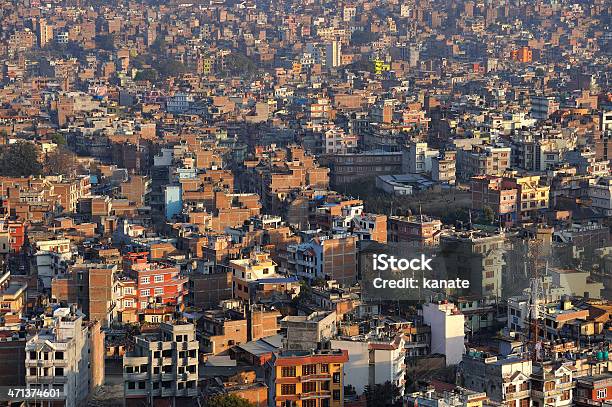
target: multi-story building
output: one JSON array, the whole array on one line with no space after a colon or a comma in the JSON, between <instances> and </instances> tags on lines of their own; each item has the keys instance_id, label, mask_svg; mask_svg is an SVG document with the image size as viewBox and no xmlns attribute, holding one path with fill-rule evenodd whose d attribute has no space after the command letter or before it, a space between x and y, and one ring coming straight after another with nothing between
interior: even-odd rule
<instances>
[{"instance_id":1,"label":"multi-story building","mask_svg":"<svg viewBox=\"0 0 612 407\"><path fill-rule=\"evenodd\" d=\"M425 215L414 215L410 216L390 216L388 220L388 242L415 242L420 245L438 245L442 227L442 221Z\"/></svg>"},{"instance_id":2,"label":"multi-story building","mask_svg":"<svg viewBox=\"0 0 612 407\"><path fill-rule=\"evenodd\" d=\"M389 152L377 150L359 153L339 154L330 155L321 159L321 163L328 166L330 170L330 181L332 185L337 186L372 177L379 175L394 174L401 173L402 169L402 152Z\"/></svg>"},{"instance_id":3,"label":"multi-story building","mask_svg":"<svg viewBox=\"0 0 612 407\"><path fill-rule=\"evenodd\" d=\"M422 309L423 323L431 326L431 352L444 354L446 358L446 366L458 364L461 360L465 349L465 316L455 304L445 301L437 303L427 303L423 304Z\"/></svg>"},{"instance_id":4,"label":"multi-story building","mask_svg":"<svg viewBox=\"0 0 612 407\"><path fill-rule=\"evenodd\" d=\"M27 283L16 281L17 280L11 281L11 273L8 271L0 276L0 315L7 323L7 317L14 319L14 322L18 322L21 317L26 304L26 297Z\"/></svg>"},{"instance_id":5,"label":"multi-story building","mask_svg":"<svg viewBox=\"0 0 612 407\"><path fill-rule=\"evenodd\" d=\"M320 342L329 340L337 335L337 315L335 311L328 312L324 311L319 311L303 316L286 316L281 321L281 328L286 331L286 336L283 344L285 349L294 350L306 350L317 349Z\"/></svg>"},{"instance_id":6,"label":"multi-story building","mask_svg":"<svg viewBox=\"0 0 612 407\"><path fill-rule=\"evenodd\" d=\"M472 146L472 150L459 149L457 153L457 176L466 181L475 176L482 175L501 175L510 167L511 151L511 147L498 147L489 145L487 146Z\"/></svg>"},{"instance_id":7,"label":"multi-story building","mask_svg":"<svg viewBox=\"0 0 612 407\"><path fill-rule=\"evenodd\" d=\"M456 182L456 151L443 151L436 157L432 157L432 163L431 176L434 181L442 183L446 183L453 186Z\"/></svg>"},{"instance_id":8,"label":"multi-story building","mask_svg":"<svg viewBox=\"0 0 612 407\"><path fill-rule=\"evenodd\" d=\"M470 187L472 202L472 208L479 211L483 211L487 208L491 209L494 216L494 220L506 223L510 223L515 221L517 217L517 189L508 187L504 188L503 177L482 175L483 176L472 177Z\"/></svg>"},{"instance_id":9,"label":"multi-story building","mask_svg":"<svg viewBox=\"0 0 612 407\"><path fill-rule=\"evenodd\" d=\"M364 336L350 337L340 337L330 341L331 349L340 349L348 351L349 360L345 365L345 386L353 386L359 396L363 393L365 387L390 382L400 389L400 395L403 396L405 387L405 373L406 369L405 362L406 354L405 341L402 335L392 336L381 336L368 337Z\"/></svg>"},{"instance_id":10,"label":"multi-story building","mask_svg":"<svg viewBox=\"0 0 612 407\"><path fill-rule=\"evenodd\" d=\"M533 372L532 360L514 357L500 360L497 356L491 356L483 352L471 350L464 355L459 368L459 379L460 385L474 391L486 393L490 400L512 407L532 407L531 390L531 376Z\"/></svg>"},{"instance_id":11,"label":"multi-story building","mask_svg":"<svg viewBox=\"0 0 612 407\"><path fill-rule=\"evenodd\" d=\"M181 276L178 268L162 263L138 262L130 266L130 275L137 281L137 305L139 310L143 310L156 304L169 305L180 307L184 304L184 298L187 293L187 278Z\"/></svg>"},{"instance_id":12,"label":"multi-story building","mask_svg":"<svg viewBox=\"0 0 612 407\"><path fill-rule=\"evenodd\" d=\"M290 405L298 407L340 407L344 405L344 365L349 359L348 352L344 350L316 350L308 351L290 350L274 354L267 366L268 374L269 399L270 406L281 407Z\"/></svg>"},{"instance_id":13,"label":"multi-story building","mask_svg":"<svg viewBox=\"0 0 612 407\"><path fill-rule=\"evenodd\" d=\"M516 175L508 175L504 176L501 187L503 189L516 190L516 203L520 221L535 217L539 212L549 208L549 198L550 186L541 182L541 177L537 175L523 176Z\"/></svg>"},{"instance_id":14,"label":"multi-story building","mask_svg":"<svg viewBox=\"0 0 612 407\"><path fill-rule=\"evenodd\" d=\"M410 142L408 145L408 149L403 154L403 162L402 169L404 173L432 173L433 161L439 154L439 150L430 149L426 142Z\"/></svg>"},{"instance_id":15,"label":"multi-story building","mask_svg":"<svg viewBox=\"0 0 612 407\"><path fill-rule=\"evenodd\" d=\"M499 297L502 293L502 270L505 263L503 255L503 246L506 236L502 233L473 230L462 231L458 230L443 234L440 239L440 249L444 256L446 271L449 278L457 278L470 280L470 289L463 295L472 294L487 297Z\"/></svg>"},{"instance_id":16,"label":"multi-story building","mask_svg":"<svg viewBox=\"0 0 612 407\"><path fill-rule=\"evenodd\" d=\"M25 349L26 386L31 389L49 389L60 390L62 401L66 407L77 407L83 405L91 390L104 383L104 334L100 329L99 323L88 323L83 320L84 315L76 310L76 305L70 308L59 308L54 311L53 317L46 321L47 325L27 341Z\"/></svg>"},{"instance_id":17,"label":"multi-story building","mask_svg":"<svg viewBox=\"0 0 612 407\"><path fill-rule=\"evenodd\" d=\"M612 176L600 177L595 184L589 185L588 192L589 197L591 200L591 207L606 216L612 216Z\"/></svg>"},{"instance_id":18,"label":"multi-story building","mask_svg":"<svg viewBox=\"0 0 612 407\"><path fill-rule=\"evenodd\" d=\"M197 396L198 368L198 358L199 344L196 338L195 328L193 324L185 322L177 322L172 324L166 323L161 323L159 333L143 334L135 337L134 350L123 357L123 369L124 391L127 406L148 405L155 405L156 401L161 399L180 406L181 398L189 398Z\"/></svg>"},{"instance_id":19,"label":"multi-story building","mask_svg":"<svg viewBox=\"0 0 612 407\"><path fill-rule=\"evenodd\" d=\"M574 381L574 373L572 367L564 366L555 367L552 363L539 363L533 366L533 373L531 377L531 392L532 402L534 406L543 406L560 407L573 405L573 395L576 384Z\"/></svg>"},{"instance_id":20,"label":"multi-story building","mask_svg":"<svg viewBox=\"0 0 612 407\"><path fill-rule=\"evenodd\" d=\"M604 407L610 404L612 397L612 373L606 373L591 376L581 377L576 380L576 386L574 402L576 406L581 407L593 406L596 407Z\"/></svg>"}]
</instances>

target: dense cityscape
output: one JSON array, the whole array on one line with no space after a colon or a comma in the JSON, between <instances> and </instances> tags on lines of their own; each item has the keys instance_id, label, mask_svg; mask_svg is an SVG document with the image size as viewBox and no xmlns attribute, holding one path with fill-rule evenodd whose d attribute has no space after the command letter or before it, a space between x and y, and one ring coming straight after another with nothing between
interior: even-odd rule
<instances>
[{"instance_id":1,"label":"dense cityscape","mask_svg":"<svg viewBox=\"0 0 612 407\"><path fill-rule=\"evenodd\" d=\"M612 407L612 242L609 235L612 222L612 2L602 0L0 0L0 406L388 407Z\"/></svg>"}]
</instances>

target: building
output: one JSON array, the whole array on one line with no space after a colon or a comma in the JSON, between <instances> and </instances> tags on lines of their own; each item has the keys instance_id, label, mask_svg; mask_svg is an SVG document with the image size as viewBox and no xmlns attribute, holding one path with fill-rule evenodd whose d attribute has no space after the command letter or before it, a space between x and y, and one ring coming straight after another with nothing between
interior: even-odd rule
<instances>
[{"instance_id":1,"label":"building","mask_svg":"<svg viewBox=\"0 0 612 407\"><path fill-rule=\"evenodd\" d=\"M494 217L493 221L498 221L504 223L512 223L516 221L517 217L517 189L503 184L503 177L482 175L471 178L470 188L472 203L472 209L483 212L488 208L490 208Z\"/></svg>"},{"instance_id":2,"label":"building","mask_svg":"<svg viewBox=\"0 0 612 407\"><path fill-rule=\"evenodd\" d=\"M469 149L458 149L457 154L456 173L459 178L466 181L475 176L484 175L501 175L510 167L511 151L511 147L499 147L487 145L485 146L476 145Z\"/></svg>"},{"instance_id":3,"label":"building","mask_svg":"<svg viewBox=\"0 0 612 407\"><path fill-rule=\"evenodd\" d=\"M530 100L531 100L531 112L530 110L531 117L537 120L544 120L548 119L551 114L558 110L559 104L554 97L550 96L532 96Z\"/></svg>"},{"instance_id":4,"label":"building","mask_svg":"<svg viewBox=\"0 0 612 407\"><path fill-rule=\"evenodd\" d=\"M324 311L318 311L305 316L286 316L281 321L281 328L285 330L286 335L283 341L283 348L291 350L308 350L317 349L320 343L331 339L337 335L337 315L335 311L328 312Z\"/></svg>"},{"instance_id":5,"label":"building","mask_svg":"<svg viewBox=\"0 0 612 407\"><path fill-rule=\"evenodd\" d=\"M168 305L175 306L179 308L184 305L184 300L187 294L188 278L181 276L178 268L164 263L150 262L136 262L130 266L130 276L136 280L137 284L137 307L139 311L158 305Z\"/></svg>"},{"instance_id":6,"label":"building","mask_svg":"<svg viewBox=\"0 0 612 407\"><path fill-rule=\"evenodd\" d=\"M549 205L549 200L550 186L543 183L540 176L536 175L521 176L519 175L506 175L503 179L501 187L503 189L516 190L516 205L519 216L519 220L536 219L539 212L548 209Z\"/></svg>"},{"instance_id":7,"label":"building","mask_svg":"<svg viewBox=\"0 0 612 407\"><path fill-rule=\"evenodd\" d=\"M461 295L473 294L487 298L494 298L502 295L502 272L505 261L503 257L505 234L497 232L488 232L477 230L457 230L447 232L440 237L440 250L444 257L448 278L457 278L470 280L470 287L468 291Z\"/></svg>"},{"instance_id":8,"label":"building","mask_svg":"<svg viewBox=\"0 0 612 407\"><path fill-rule=\"evenodd\" d=\"M442 227L442 223L440 219L436 219L425 215L413 215L409 216L390 216L388 222L388 242L415 242L419 245L431 246L438 245Z\"/></svg>"},{"instance_id":9,"label":"building","mask_svg":"<svg viewBox=\"0 0 612 407\"><path fill-rule=\"evenodd\" d=\"M456 151L443 151L436 157L432 157L432 163L431 176L434 181L441 183L446 183L453 186L456 182Z\"/></svg>"},{"instance_id":10,"label":"building","mask_svg":"<svg viewBox=\"0 0 612 407\"><path fill-rule=\"evenodd\" d=\"M461 386L477 392L485 392L491 401L502 403L507 406L516 407L531 406L531 376L533 372L532 360L513 357L515 358L500 359L496 356L492 356L483 352L471 350L464 355L459 368L459 381Z\"/></svg>"},{"instance_id":11,"label":"building","mask_svg":"<svg viewBox=\"0 0 612 407\"><path fill-rule=\"evenodd\" d=\"M267 366L268 373L269 401L269 406L281 407L291 405L298 407L342 407L344 403L344 392L345 378L344 365L349 359L348 352L344 350L314 350L308 351L290 350L274 354Z\"/></svg>"},{"instance_id":12,"label":"building","mask_svg":"<svg viewBox=\"0 0 612 407\"><path fill-rule=\"evenodd\" d=\"M25 308L27 297L27 283L21 282L15 280L11 281L11 273L8 271L0 276L0 318L4 319L5 324L9 318L14 322L18 322L22 315Z\"/></svg>"},{"instance_id":13,"label":"building","mask_svg":"<svg viewBox=\"0 0 612 407\"><path fill-rule=\"evenodd\" d=\"M556 407L573 406L575 382L574 381L574 370L569 366L562 366L556 367L551 363L539 363L534 366L531 378L531 390L532 402L534 406L547 406Z\"/></svg>"},{"instance_id":14,"label":"building","mask_svg":"<svg viewBox=\"0 0 612 407\"><path fill-rule=\"evenodd\" d=\"M576 406L582 407L591 406L597 406L604 407L605 405L609 405L612 398L612 373L606 373L592 376L581 377L576 380L576 392L574 400Z\"/></svg>"},{"instance_id":15,"label":"building","mask_svg":"<svg viewBox=\"0 0 612 407\"><path fill-rule=\"evenodd\" d=\"M338 154L331 155L321 158L321 164L329 166L330 172L330 183L334 186L344 185L356 181L362 181L366 178L374 177L378 175L397 174L402 172L402 152L387 152L379 150L377 151L368 151L360 153Z\"/></svg>"},{"instance_id":16,"label":"building","mask_svg":"<svg viewBox=\"0 0 612 407\"><path fill-rule=\"evenodd\" d=\"M344 350L348 351L349 360L345 364L345 386L352 386L358 395L362 395L366 386L391 382L400 389L400 395L404 396L406 367L405 362L406 354L405 341L402 335L392 336L381 335L370 337L363 336L349 337L340 337L330 341L331 348Z\"/></svg>"},{"instance_id":17,"label":"building","mask_svg":"<svg viewBox=\"0 0 612 407\"><path fill-rule=\"evenodd\" d=\"M83 319L84 315L76 310L76 305L69 308L59 308L54 311L53 317L46 320L46 325L35 335L27 341L25 349L26 385L29 389L59 389L63 395L63 402L66 407L77 407L83 405L91 391L104 382L104 335L101 331L99 323L86 323Z\"/></svg>"},{"instance_id":18,"label":"building","mask_svg":"<svg viewBox=\"0 0 612 407\"><path fill-rule=\"evenodd\" d=\"M427 303L423 304L422 309L423 322L431 327L431 352L444 354L446 357L446 366L457 365L461 361L465 348L465 315L453 304L445 301L437 303Z\"/></svg>"},{"instance_id":19,"label":"building","mask_svg":"<svg viewBox=\"0 0 612 407\"><path fill-rule=\"evenodd\" d=\"M405 173L426 173L431 174L433 166L433 161L439 154L438 150L430 149L426 142L409 142L407 151L404 151L403 156L402 171Z\"/></svg>"},{"instance_id":20,"label":"building","mask_svg":"<svg viewBox=\"0 0 612 407\"><path fill-rule=\"evenodd\" d=\"M591 200L591 206L600 213L607 216L612 216L612 177L600 177L595 184L589 185L588 192L589 197Z\"/></svg>"},{"instance_id":21,"label":"building","mask_svg":"<svg viewBox=\"0 0 612 407\"><path fill-rule=\"evenodd\" d=\"M199 344L196 338L195 328L193 324L185 322L177 322L172 324L162 323L159 328L159 332L150 334L143 334L135 337L134 350L123 357L123 373L125 402L126 406L153 405L155 400L160 398L180 406L181 398L189 398L197 396L198 368L198 358Z\"/></svg>"}]
</instances>

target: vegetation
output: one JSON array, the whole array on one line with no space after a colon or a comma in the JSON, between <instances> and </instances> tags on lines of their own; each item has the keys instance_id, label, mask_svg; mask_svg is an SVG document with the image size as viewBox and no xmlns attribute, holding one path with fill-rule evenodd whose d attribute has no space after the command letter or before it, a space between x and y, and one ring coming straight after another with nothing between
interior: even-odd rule
<instances>
[{"instance_id":1,"label":"vegetation","mask_svg":"<svg viewBox=\"0 0 612 407\"><path fill-rule=\"evenodd\" d=\"M379 39L379 35L370 31L357 30L352 33L351 38L351 44L355 46L366 45L378 40Z\"/></svg>"},{"instance_id":2,"label":"vegetation","mask_svg":"<svg viewBox=\"0 0 612 407\"><path fill-rule=\"evenodd\" d=\"M238 396L231 394L226 395L218 395L208 398L205 402L205 407L255 407L255 405L247 400Z\"/></svg>"},{"instance_id":3,"label":"vegetation","mask_svg":"<svg viewBox=\"0 0 612 407\"><path fill-rule=\"evenodd\" d=\"M23 177L35 175L40 175L42 172L42 165L39 161L39 153L37 148L34 144L27 142L18 142L13 144L5 145L0 148L0 175L4 176L19 177Z\"/></svg>"},{"instance_id":4,"label":"vegetation","mask_svg":"<svg viewBox=\"0 0 612 407\"><path fill-rule=\"evenodd\" d=\"M65 147L61 146L55 150L47 154L44 161L44 175L75 175L78 168L78 163L76 155Z\"/></svg>"},{"instance_id":5,"label":"vegetation","mask_svg":"<svg viewBox=\"0 0 612 407\"><path fill-rule=\"evenodd\" d=\"M369 385L365 387L364 395L366 396L367 407L401 407L402 404L400 388L388 381L383 384L376 384L373 386Z\"/></svg>"}]
</instances>

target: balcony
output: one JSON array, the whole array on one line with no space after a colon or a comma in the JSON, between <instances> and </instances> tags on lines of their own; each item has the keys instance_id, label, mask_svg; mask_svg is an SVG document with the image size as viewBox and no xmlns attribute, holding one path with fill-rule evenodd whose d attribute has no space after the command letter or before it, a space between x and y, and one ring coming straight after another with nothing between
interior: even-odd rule
<instances>
[{"instance_id":1,"label":"balcony","mask_svg":"<svg viewBox=\"0 0 612 407\"><path fill-rule=\"evenodd\" d=\"M522 391L517 391L510 393L506 393L505 398L508 401L526 398L527 396L528 398L530 394L530 390L524 390Z\"/></svg>"},{"instance_id":2,"label":"balcony","mask_svg":"<svg viewBox=\"0 0 612 407\"><path fill-rule=\"evenodd\" d=\"M331 397L331 391L325 390L320 390L322 391L317 391L305 393L303 391L298 397L302 400L308 399L327 398Z\"/></svg>"}]
</instances>

